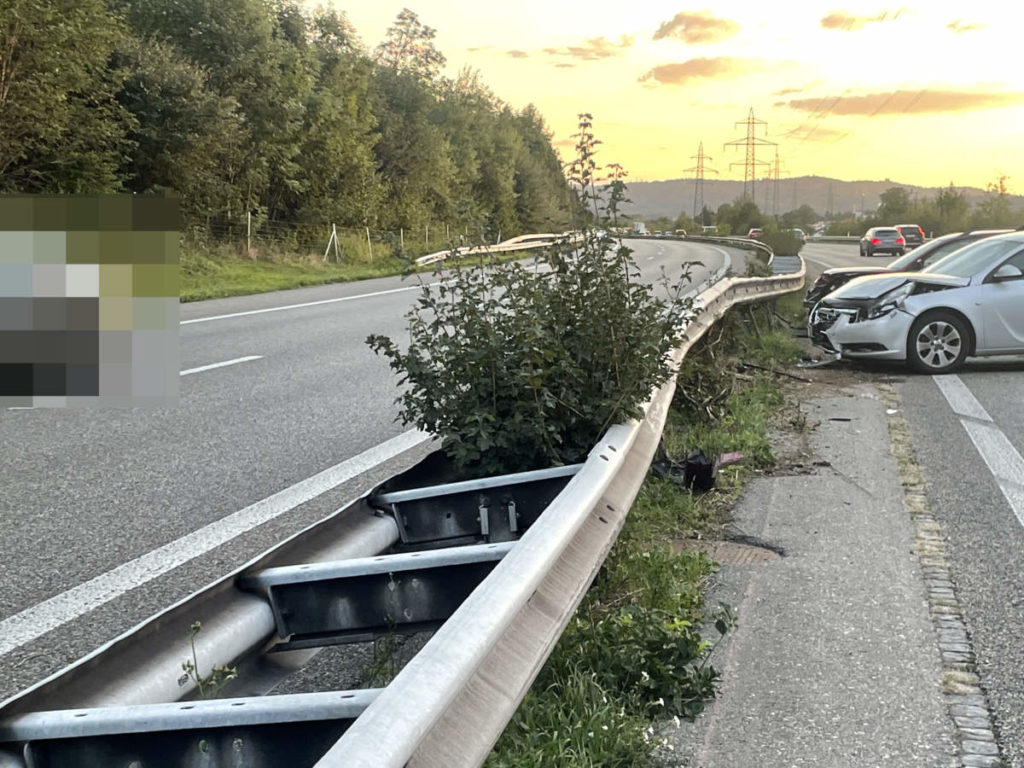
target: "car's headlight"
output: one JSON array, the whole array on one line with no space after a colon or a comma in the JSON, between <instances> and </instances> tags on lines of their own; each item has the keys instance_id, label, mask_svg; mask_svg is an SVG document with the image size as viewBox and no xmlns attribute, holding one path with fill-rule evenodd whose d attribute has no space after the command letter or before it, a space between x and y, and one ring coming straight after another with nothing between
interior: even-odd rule
<instances>
[{"instance_id":1,"label":"car's headlight","mask_svg":"<svg viewBox=\"0 0 1024 768\"><path fill-rule=\"evenodd\" d=\"M869 307L867 313L867 319L876 319L889 314L894 311L903 307L904 300L913 293L914 283L909 282L904 285L885 294Z\"/></svg>"}]
</instances>

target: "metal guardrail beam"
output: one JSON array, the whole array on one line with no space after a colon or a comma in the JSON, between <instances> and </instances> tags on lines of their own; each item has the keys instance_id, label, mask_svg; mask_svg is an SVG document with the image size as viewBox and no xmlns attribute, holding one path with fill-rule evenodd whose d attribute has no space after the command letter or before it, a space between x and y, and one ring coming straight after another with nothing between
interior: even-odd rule
<instances>
[{"instance_id":1,"label":"metal guardrail beam","mask_svg":"<svg viewBox=\"0 0 1024 768\"><path fill-rule=\"evenodd\" d=\"M181 662L192 657L189 626L199 620L203 628L194 639L203 677L207 676L214 665L230 666L254 657L257 670L239 668L241 679L269 679L268 687L273 684L274 670L264 668L260 653L274 637L275 623L271 606L263 597L237 589L235 579L245 572L277 565L334 560L378 554L398 541L398 529L393 519L378 515L363 499L293 536L246 565L161 612L59 672L0 704L0 714L6 717L27 712L58 709L65 706L92 707L138 705L176 701L194 693L194 682L182 676ZM279 670L281 675L289 673L287 665ZM303 535L315 529L316 536Z\"/></svg>"},{"instance_id":2,"label":"metal guardrail beam","mask_svg":"<svg viewBox=\"0 0 1024 768\"><path fill-rule=\"evenodd\" d=\"M371 640L390 633L411 633L435 628L446 620L516 543L510 542L385 555L332 562L271 568L240 579L241 588L265 591L273 608L278 637L289 641L275 647L275 651Z\"/></svg>"},{"instance_id":3,"label":"metal guardrail beam","mask_svg":"<svg viewBox=\"0 0 1024 768\"><path fill-rule=\"evenodd\" d=\"M449 768L481 764L539 671L611 547L646 473L662 432L675 387L674 379L658 390L648 404L642 421L612 427L590 454L584 466L523 538L324 757L315 768ZM687 328L685 343L674 353L677 362L730 306L780 295L803 285L804 269L797 274L768 278L727 278L700 295L703 313Z\"/></svg>"},{"instance_id":4,"label":"metal guardrail beam","mask_svg":"<svg viewBox=\"0 0 1024 768\"><path fill-rule=\"evenodd\" d=\"M5 721L0 727L0 740L22 744L22 753L28 768L180 768L184 766L208 768L295 768L312 765L320 754L348 728L380 692L379 688L367 690L212 700L139 706L36 712Z\"/></svg>"},{"instance_id":5,"label":"metal guardrail beam","mask_svg":"<svg viewBox=\"0 0 1024 768\"><path fill-rule=\"evenodd\" d=\"M509 551L389 686L337 740L338 732L319 744L317 767L479 766L513 713L603 561L644 478L663 427L675 385L672 380L653 394L641 421L610 428L581 467L573 467L568 483L516 544L484 546ZM310 563L376 553L398 541L398 526L393 519L376 516L365 496L350 509L304 531L253 562L105 646L63 672L1 705L7 737L21 738L35 721L46 744L60 744L50 724L32 720L70 700L87 707L108 707L182 698L179 663L190 656L186 627L200 614L204 631L196 638L200 657L207 660L199 674L205 676L213 664L231 664L239 657L263 656L276 626L268 600L238 590L235 581L247 573L252 583L270 589L275 578L283 585L301 582L294 568L266 569L300 562L330 578L348 566L313 567ZM233 737L229 733L191 734L201 755L178 753L177 762L156 750L150 763L132 758L125 766L252 766L311 765L279 751L273 738L259 731ZM797 274L767 278L732 278L716 283L698 296L702 311L686 329L685 342L673 354L676 363L731 305L773 297L802 285L804 269ZM99 740L94 763L83 762L57 748L54 759L25 751L30 767L121 765ZM24 765L8 752L0 751L0 765ZM47 717L87 720L89 715L64 713ZM316 740L293 731L304 750ZM159 744L164 736L155 731L146 733L150 743ZM217 753L203 752L213 744ZM278 723L269 729L292 727Z\"/></svg>"}]
</instances>

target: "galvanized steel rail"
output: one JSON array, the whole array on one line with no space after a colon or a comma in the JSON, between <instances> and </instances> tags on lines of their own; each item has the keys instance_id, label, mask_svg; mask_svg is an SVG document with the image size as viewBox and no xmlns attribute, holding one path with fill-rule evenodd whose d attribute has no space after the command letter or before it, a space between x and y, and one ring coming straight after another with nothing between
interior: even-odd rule
<instances>
[{"instance_id":1,"label":"galvanized steel rail","mask_svg":"<svg viewBox=\"0 0 1024 768\"><path fill-rule=\"evenodd\" d=\"M21 756L0 743L0 766L80 765L85 766L294 766L388 768L404 766L476 766L483 761L550 652L618 534L658 444L675 386L672 380L652 394L641 421L610 428L583 465L365 497L55 675L0 706L0 741L16 747ZM363 639L381 631L381 617L367 618L366 605L352 583L368 584L376 578L376 589L388 591L386 622L403 613L414 630L445 619L426 645L385 689L170 704L191 694L192 682L180 679L180 661L189 657L187 626L200 617L204 627L197 639L204 675L215 664L247 663L253 695L264 693L313 651L292 651L282 662L266 652L283 640L299 638L298 647ZM797 273L765 278L727 278L704 290L695 300L701 311L686 329L686 340L673 354L676 363L732 305L778 296L803 285L803 265ZM413 600L444 594L448 583L437 575L448 566L466 569L473 589L463 601L440 600L422 615ZM416 505L425 497L440 497L453 507L448 528L415 526ZM266 728L304 743L283 763L279 743ZM378 554L395 546L427 546L431 551ZM77 744L93 749L87 761L66 752ZM182 744L198 745L202 755L181 752ZM292 620L298 612L306 618L298 630ZM528 512L531 504L544 504L542 514ZM469 533L475 545L458 547Z\"/></svg>"}]
</instances>

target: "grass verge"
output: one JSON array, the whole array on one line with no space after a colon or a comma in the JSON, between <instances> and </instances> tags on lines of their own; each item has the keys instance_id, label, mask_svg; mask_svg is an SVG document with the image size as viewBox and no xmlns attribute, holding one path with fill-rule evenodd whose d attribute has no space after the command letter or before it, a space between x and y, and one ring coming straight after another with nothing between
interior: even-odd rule
<instances>
[{"instance_id":1,"label":"grass verge","mask_svg":"<svg viewBox=\"0 0 1024 768\"><path fill-rule=\"evenodd\" d=\"M340 282L349 282L404 274L431 273L444 267L442 262L415 268L404 258L376 253L373 261L353 259L343 262L324 261L317 255L302 257L289 252L254 250L253 258L244 257L229 247L216 248L212 250L183 245L180 252L180 302L186 302L253 294ZM489 254L486 260L496 262L530 258L530 251ZM481 259L477 255L465 258Z\"/></svg>"},{"instance_id":2,"label":"grass verge","mask_svg":"<svg viewBox=\"0 0 1024 768\"><path fill-rule=\"evenodd\" d=\"M183 246L180 257L180 301L186 302L266 292L336 282L346 282L399 274L409 268L405 261L392 257L382 258L374 262L333 263L323 261L315 257L286 256L265 252L252 259L236 255L225 248L212 253Z\"/></svg>"},{"instance_id":3,"label":"grass verge","mask_svg":"<svg viewBox=\"0 0 1024 768\"><path fill-rule=\"evenodd\" d=\"M654 720L696 716L714 694L720 673L706 662L713 643L701 637L700 627L711 627L722 637L734 622L728 606L710 607L705 602L704 585L717 566L704 553L680 545L681 540L718 536L748 474L772 466L769 426L785 400L775 375L765 371L739 372L740 363L758 361L768 367L782 367L798 359L799 351L788 330L774 328L765 307L759 308L761 318L734 310L687 357L663 440L668 457L677 461L698 448L711 457L725 451L741 451L747 459L720 472L714 491L696 495L669 479L649 477L640 491L624 527L591 589L485 764L489 768L652 768L657 765ZM780 301L780 315L788 311Z\"/></svg>"}]
</instances>

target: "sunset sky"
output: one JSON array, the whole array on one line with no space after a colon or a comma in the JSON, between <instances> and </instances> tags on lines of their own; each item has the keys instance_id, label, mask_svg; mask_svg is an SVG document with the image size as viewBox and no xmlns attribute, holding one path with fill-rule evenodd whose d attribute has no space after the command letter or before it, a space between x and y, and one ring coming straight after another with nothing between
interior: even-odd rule
<instances>
[{"instance_id":1,"label":"sunset sky","mask_svg":"<svg viewBox=\"0 0 1024 768\"><path fill-rule=\"evenodd\" d=\"M437 31L436 46L448 59L447 71L453 77L464 64L479 70L483 81L501 98L518 108L532 102L542 112L565 159L578 112L591 112L602 144L599 161L622 163L632 180L687 178L700 141L719 178L743 179L743 149L723 144L745 136L748 110L767 123L756 135L777 143L783 178L814 174L848 180L890 180L925 186L956 184L982 187L999 176L1007 176L1010 192L1024 193L1024 59L1021 42L1024 4L983 0L967 3L929 0L916 5L884 6L864 3L799 5L721 0L711 7L664 0L613 3L570 0L515 0L504 4L477 0L381 0L334 7L345 12L369 48L376 45L403 6ZM775 149L758 150L757 160L774 161Z\"/></svg>"}]
</instances>

